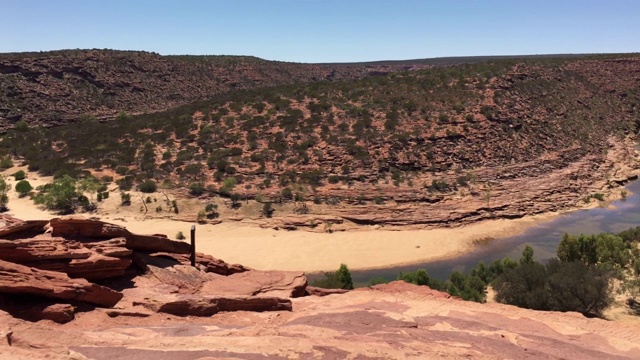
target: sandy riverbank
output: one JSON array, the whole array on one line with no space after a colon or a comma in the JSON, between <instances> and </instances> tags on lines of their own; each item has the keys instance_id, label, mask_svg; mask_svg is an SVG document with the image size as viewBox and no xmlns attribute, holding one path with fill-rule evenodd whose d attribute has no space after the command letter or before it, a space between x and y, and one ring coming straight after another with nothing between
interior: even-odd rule
<instances>
[{"instance_id":1,"label":"sandy riverbank","mask_svg":"<svg viewBox=\"0 0 640 360\"><path fill-rule=\"evenodd\" d=\"M232 263L238 263L258 269L271 270L298 270L313 272L337 269L341 263L346 263L353 269L381 268L455 257L472 250L476 241L486 238L499 238L517 234L541 219L552 218L552 214L516 220L489 220L458 228L447 228L427 230L408 230L396 231L366 227L355 231L327 233L265 229L241 222L227 221L217 225L197 225L197 250ZM120 199L112 199L112 206L101 204L101 206L112 207L107 214L90 214L103 220L124 226L133 232L144 233L161 233L173 237L179 230L188 235L191 223L166 219L147 219L134 212L118 211L114 204ZM22 219L48 219L57 215L39 208L28 198L18 198L15 191L10 191L9 214ZM48 182L52 179L29 174L29 180L34 187ZM7 177L9 183L12 188L16 185L12 177ZM18 169L14 168L5 173L11 174Z\"/></svg>"},{"instance_id":2,"label":"sandy riverbank","mask_svg":"<svg viewBox=\"0 0 640 360\"><path fill-rule=\"evenodd\" d=\"M265 270L296 270L315 272L337 269L342 262L355 270L382 268L453 258L473 251L477 242L489 238L499 239L518 234L536 223L552 219L558 213L548 213L514 220L499 219L482 221L462 227L421 230L390 230L365 226L357 230L329 233L264 229L252 224L227 220L217 225L197 225L197 250L232 263L239 263L253 268ZM90 216L127 227L131 231L144 234L157 233L165 234L172 238L181 230L187 237L192 223L168 219L148 218L139 212L138 206L120 207L118 193L114 192L108 201L100 203L100 212L96 214L81 214L80 216ZM58 215L38 208L29 198L18 198L15 191L10 191L9 214L22 219L47 219ZM53 180L30 173L28 179L34 187ZM6 178L13 190L16 181L11 176ZM5 175L11 174L22 167L5 170Z\"/></svg>"}]
</instances>

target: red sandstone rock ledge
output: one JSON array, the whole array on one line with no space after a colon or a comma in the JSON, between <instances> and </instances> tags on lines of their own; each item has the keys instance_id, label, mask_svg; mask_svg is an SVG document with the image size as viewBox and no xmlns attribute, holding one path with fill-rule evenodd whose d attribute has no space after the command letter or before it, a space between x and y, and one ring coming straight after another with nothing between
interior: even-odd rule
<instances>
[{"instance_id":1,"label":"red sandstone rock ledge","mask_svg":"<svg viewBox=\"0 0 640 360\"><path fill-rule=\"evenodd\" d=\"M93 359L100 360L127 359L289 359L404 359L457 358L492 359L640 359L640 325L585 318L578 314L534 311L505 305L465 302L429 288L398 282L345 292L308 288L304 274L295 272L257 271L198 254L196 268L186 265L185 243L154 235L149 236L133 234L121 227L99 221L68 218L28 222L4 216L0 220L0 280L0 359Z\"/></svg>"},{"instance_id":2,"label":"red sandstone rock ledge","mask_svg":"<svg viewBox=\"0 0 640 360\"><path fill-rule=\"evenodd\" d=\"M196 267L188 266L190 245L185 242L171 240L163 235L146 235L134 234L122 227L100 221L75 217L55 218L48 221L23 221L7 216L0 216L0 243L0 309L29 320L49 319L59 322L70 322L77 310L90 311L96 307L116 308L115 316L141 313L135 309L141 306L155 312L162 312L185 316L208 316L221 311L262 311L291 310L290 297L306 296L307 279L302 272L259 271L232 264L198 253L196 257Z\"/></svg>"},{"instance_id":3,"label":"red sandstone rock ledge","mask_svg":"<svg viewBox=\"0 0 640 360\"><path fill-rule=\"evenodd\" d=\"M145 309L93 311L78 314L76 320L60 326L46 320L30 324L0 311L0 333L10 334L11 346L0 338L0 359L89 359L102 360L125 359L424 359L638 359L640 355L640 326L589 318L573 313L540 312L498 304L481 304L462 301L437 291L400 282L395 282L324 297L305 297L293 299L293 311L257 312L220 312L208 317L178 316L165 313L161 314Z\"/></svg>"}]
</instances>

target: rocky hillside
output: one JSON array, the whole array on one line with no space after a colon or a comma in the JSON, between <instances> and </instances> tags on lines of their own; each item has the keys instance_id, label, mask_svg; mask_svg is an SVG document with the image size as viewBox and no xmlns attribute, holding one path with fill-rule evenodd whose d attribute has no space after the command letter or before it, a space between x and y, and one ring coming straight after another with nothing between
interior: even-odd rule
<instances>
[{"instance_id":1,"label":"rocky hillside","mask_svg":"<svg viewBox=\"0 0 640 360\"><path fill-rule=\"evenodd\" d=\"M37 53L0 54L0 129L6 129L21 118L31 124L51 126L74 121L83 116L92 116L102 119L114 118L120 112L136 114L166 110L227 91L285 84L362 78L371 74L381 75L393 71L427 67L431 65L387 64L365 65L317 65L276 62L250 57L218 56L161 56L155 53L106 50L69 50Z\"/></svg>"},{"instance_id":2,"label":"rocky hillside","mask_svg":"<svg viewBox=\"0 0 640 360\"><path fill-rule=\"evenodd\" d=\"M59 218L48 221L23 221L3 215L0 221L0 351L1 359L196 359L201 358L232 359L294 358L317 359L387 359L462 358L639 359L640 328L632 323L589 319L574 313L537 312L504 305L465 302L428 288L398 282L347 292L310 288L303 273L254 270L198 254L196 268L188 265L189 244L157 235L138 235L116 225L79 218Z\"/></svg>"},{"instance_id":3,"label":"rocky hillside","mask_svg":"<svg viewBox=\"0 0 640 360\"><path fill-rule=\"evenodd\" d=\"M640 112L640 57L612 56L591 58L508 60L397 73L355 80L284 86L231 92L169 111L133 117L119 116L117 121L102 123L88 117L76 125L26 131L19 129L4 136L0 145L6 154L24 159L31 169L50 175L76 175L90 169L95 176L113 176L123 191L150 178L164 187L202 198L231 197L234 207L241 206L240 199L254 199L263 203L296 202L298 213L314 213L313 206L334 206L323 211L360 224L406 225L456 225L491 217L510 218L571 207L595 193L606 192L638 174L638 161L630 139L636 135Z\"/></svg>"}]
</instances>

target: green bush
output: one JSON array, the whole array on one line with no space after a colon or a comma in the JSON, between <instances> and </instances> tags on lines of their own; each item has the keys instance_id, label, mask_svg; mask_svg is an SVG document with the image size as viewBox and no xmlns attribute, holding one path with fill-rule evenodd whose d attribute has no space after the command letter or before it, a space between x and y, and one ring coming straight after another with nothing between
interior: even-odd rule
<instances>
[{"instance_id":1,"label":"green bush","mask_svg":"<svg viewBox=\"0 0 640 360\"><path fill-rule=\"evenodd\" d=\"M434 179L429 187L429 191L440 192L446 192L450 190L449 186L446 181L442 180L438 180Z\"/></svg>"},{"instance_id":2,"label":"green bush","mask_svg":"<svg viewBox=\"0 0 640 360\"><path fill-rule=\"evenodd\" d=\"M76 190L76 180L66 175L62 177L54 180L54 181L44 194L43 203L47 209L56 211L63 214L73 213L78 205L85 205L84 198L79 197L82 196Z\"/></svg>"},{"instance_id":3,"label":"green bush","mask_svg":"<svg viewBox=\"0 0 640 360\"><path fill-rule=\"evenodd\" d=\"M576 311L588 316L601 316L603 310L607 308L613 301L610 284L611 273L598 267L587 265L580 261L564 262L552 258L546 266L536 262L522 264L516 268L506 272L495 280L494 286L497 301L504 303L537 310L564 311Z\"/></svg>"},{"instance_id":4,"label":"green bush","mask_svg":"<svg viewBox=\"0 0 640 360\"><path fill-rule=\"evenodd\" d=\"M129 191L131 190L133 186L134 178L133 176L128 175L116 181L116 183L118 186L119 190L125 191Z\"/></svg>"},{"instance_id":5,"label":"green bush","mask_svg":"<svg viewBox=\"0 0 640 360\"><path fill-rule=\"evenodd\" d=\"M388 280L386 278L379 276L378 277L374 277L370 279L367 285L368 286L370 287L373 286L380 284L384 284L388 283Z\"/></svg>"},{"instance_id":6,"label":"green bush","mask_svg":"<svg viewBox=\"0 0 640 360\"><path fill-rule=\"evenodd\" d=\"M346 264L341 264L338 271L332 272L325 272L322 278L314 280L311 285L313 286L330 289L341 289L350 290L354 288L352 277L349 269Z\"/></svg>"},{"instance_id":7,"label":"green bush","mask_svg":"<svg viewBox=\"0 0 640 360\"><path fill-rule=\"evenodd\" d=\"M10 188L10 187L6 181L6 179L4 175L0 175L0 212L3 212L8 210L7 206L9 199L7 194Z\"/></svg>"},{"instance_id":8,"label":"green bush","mask_svg":"<svg viewBox=\"0 0 640 360\"><path fill-rule=\"evenodd\" d=\"M121 201L121 205L126 206L130 206L131 204L131 195L128 193L122 192L120 193Z\"/></svg>"},{"instance_id":9,"label":"green bush","mask_svg":"<svg viewBox=\"0 0 640 360\"><path fill-rule=\"evenodd\" d=\"M19 197L23 197L33 190L33 188L31 184L26 180L20 180L15 186L15 190L19 193Z\"/></svg>"},{"instance_id":10,"label":"green bush","mask_svg":"<svg viewBox=\"0 0 640 360\"><path fill-rule=\"evenodd\" d=\"M337 272L338 278L339 281L343 284L342 289L350 290L354 288L354 286L352 278L351 273L346 264L341 264Z\"/></svg>"},{"instance_id":11,"label":"green bush","mask_svg":"<svg viewBox=\"0 0 640 360\"><path fill-rule=\"evenodd\" d=\"M275 211L272 206L271 202L266 202L263 204L262 211L262 215L267 218L271 218L274 211Z\"/></svg>"},{"instance_id":12,"label":"green bush","mask_svg":"<svg viewBox=\"0 0 640 360\"><path fill-rule=\"evenodd\" d=\"M210 219L217 218L219 215L218 210L217 212L218 206L219 205L210 203L206 205L204 210L205 212L206 217Z\"/></svg>"},{"instance_id":13,"label":"green bush","mask_svg":"<svg viewBox=\"0 0 640 360\"><path fill-rule=\"evenodd\" d=\"M157 191L157 183L154 181L149 179L147 180L138 185L139 192L140 191L144 193L153 193Z\"/></svg>"},{"instance_id":14,"label":"green bush","mask_svg":"<svg viewBox=\"0 0 640 360\"><path fill-rule=\"evenodd\" d=\"M425 269L418 269L417 271L405 273L401 272L398 275L397 279L413 284L418 285L424 285L429 286L431 282L431 279Z\"/></svg>"},{"instance_id":15,"label":"green bush","mask_svg":"<svg viewBox=\"0 0 640 360\"><path fill-rule=\"evenodd\" d=\"M24 180L26 178L26 174L23 170L19 170L13 174L14 179L17 181Z\"/></svg>"},{"instance_id":16,"label":"green bush","mask_svg":"<svg viewBox=\"0 0 640 360\"><path fill-rule=\"evenodd\" d=\"M344 285L339 279L337 272L324 272L322 278L313 280L311 284L312 286L329 289L342 289Z\"/></svg>"},{"instance_id":17,"label":"green bush","mask_svg":"<svg viewBox=\"0 0 640 360\"><path fill-rule=\"evenodd\" d=\"M204 210L202 210L197 213L197 222L200 223L204 223L206 222L207 214Z\"/></svg>"},{"instance_id":18,"label":"green bush","mask_svg":"<svg viewBox=\"0 0 640 360\"><path fill-rule=\"evenodd\" d=\"M585 235L573 236L565 233L558 246L557 253L559 261L568 262L580 261L587 265L608 264L617 268L623 268L629 264L631 260L631 255L627 243L621 236L608 233L603 233L595 235Z\"/></svg>"},{"instance_id":19,"label":"green bush","mask_svg":"<svg viewBox=\"0 0 640 360\"><path fill-rule=\"evenodd\" d=\"M189 187L189 193L194 196L199 196L205 193L206 190L203 184L201 183L191 183Z\"/></svg>"},{"instance_id":20,"label":"green bush","mask_svg":"<svg viewBox=\"0 0 640 360\"><path fill-rule=\"evenodd\" d=\"M9 168L13 167L13 162L11 158L12 157L5 157L1 159L0 160L0 169L9 169Z\"/></svg>"},{"instance_id":21,"label":"green bush","mask_svg":"<svg viewBox=\"0 0 640 360\"><path fill-rule=\"evenodd\" d=\"M292 188L286 187L281 191L281 195L284 200L289 200L293 199L293 193L291 189Z\"/></svg>"}]
</instances>

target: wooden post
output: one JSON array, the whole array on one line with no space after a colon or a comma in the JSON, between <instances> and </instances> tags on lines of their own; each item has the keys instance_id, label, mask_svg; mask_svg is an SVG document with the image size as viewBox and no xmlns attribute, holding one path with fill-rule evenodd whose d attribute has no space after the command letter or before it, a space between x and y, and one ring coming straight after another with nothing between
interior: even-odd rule
<instances>
[{"instance_id":1,"label":"wooden post","mask_svg":"<svg viewBox=\"0 0 640 360\"><path fill-rule=\"evenodd\" d=\"M195 225L193 225L192 224L190 237L191 241L191 249L190 258L191 266L195 267L196 265L196 252L195 233Z\"/></svg>"}]
</instances>

